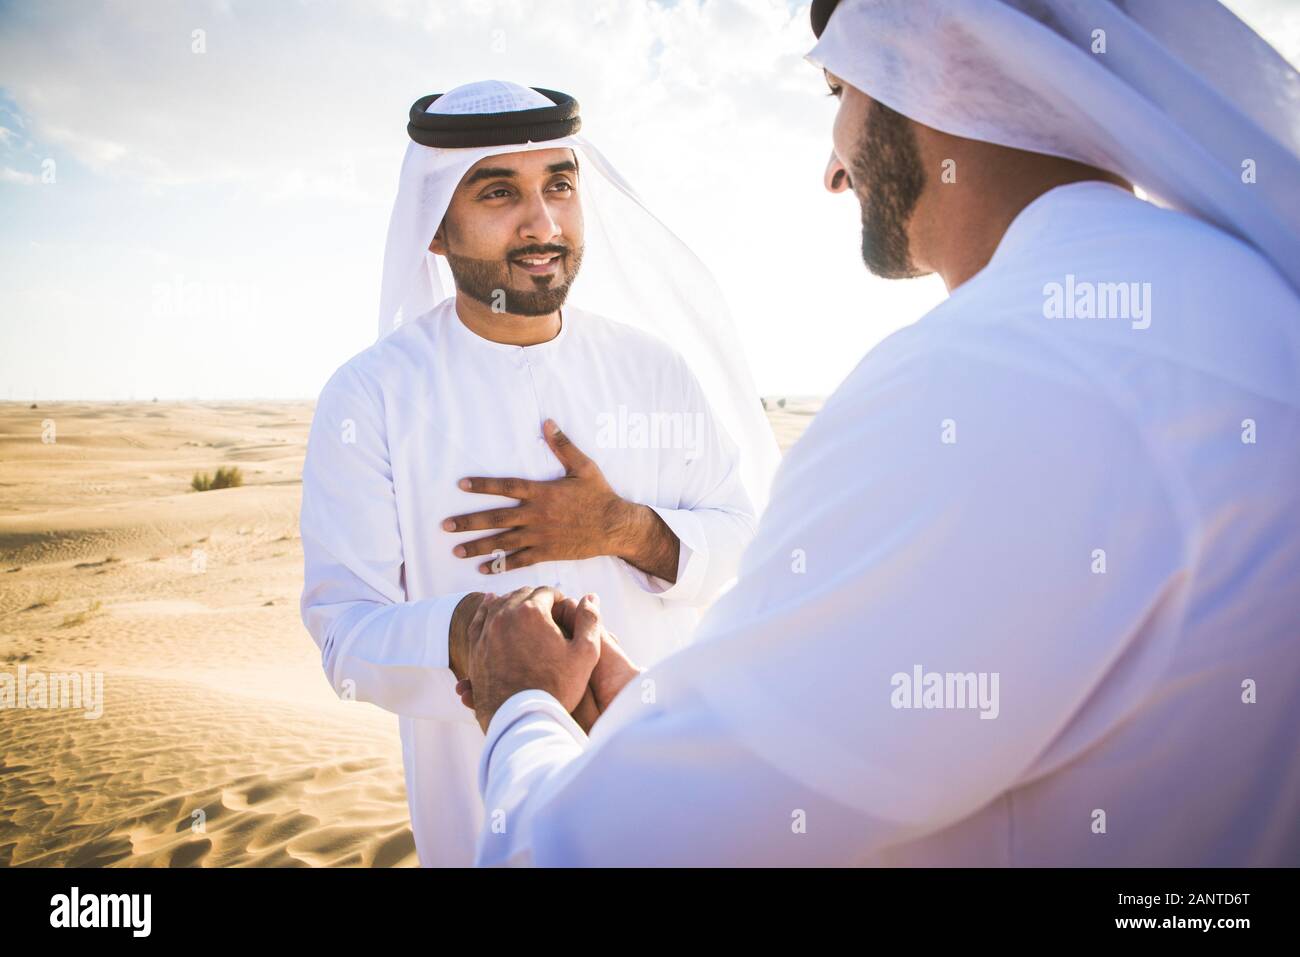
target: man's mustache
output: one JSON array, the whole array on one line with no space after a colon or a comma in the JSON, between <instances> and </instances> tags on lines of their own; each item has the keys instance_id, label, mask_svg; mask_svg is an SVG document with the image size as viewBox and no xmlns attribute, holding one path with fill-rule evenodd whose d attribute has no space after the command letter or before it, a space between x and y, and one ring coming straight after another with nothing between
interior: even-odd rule
<instances>
[{"instance_id":1,"label":"man's mustache","mask_svg":"<svg viewBox=\"0 0 1300 957\"><path fill-rule=\"evenodd\" d=\"M511 259L555 253L562 255L569 255L571 251L570 247L560 244L548 244L544 245L533 245L512 250L507 253L507 258Z\"/></svg>"}]
</instances>

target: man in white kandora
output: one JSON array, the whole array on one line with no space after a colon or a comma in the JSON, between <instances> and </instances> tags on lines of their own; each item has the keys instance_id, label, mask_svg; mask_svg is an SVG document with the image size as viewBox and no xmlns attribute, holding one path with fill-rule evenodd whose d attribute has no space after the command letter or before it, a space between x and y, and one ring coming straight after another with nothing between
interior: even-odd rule
<instances>
[{"instance_id":1,"label":"man in white kandora","mask_svg":"<svg viewBox=\"0 0 1300 957\"><path fill-rule=\"evenodd\" d=\"M886 278L939 273L951 294L944 303L867 354L785 458L736 584L708 613L692 646L641 672L584 599L566 633L546 611L561 599L545 589L486 602L471 622L469 665L475 711L488 732L479 775L493 827L479 836L482 864L1286 865L1300 861L1300 397L1300 77L1271 48L1213 0L816 0L812 60L840 100L826 185L861 202L865 262ZM588 685L611 702L587 734L567 713Z\"/></svg>"},{"instance_id":2,"label":"man in white kandora","mask_svg":"<svg viewBox=\"0 0 1300 957\"><path fill-rule=\"evenodd\" d=\"M321 651L324 671L339 694L398 714L412 827L421 865L470 865L484 816L475 775L484 734L461 700L472 700L464 662L466 626L487 590L544 584L575 593L600 593L606 618L638 658L655 661L688 641L701 611L734 577L741 552L751 539L777 453L741 353L718 289L697 259L648 212L598 151L579 135L578 104L565 94L491 80L420 99L410 111L409 143L387 241L379 341L338 368L320 394L305 456L301 521L305 566L301 616ZM600 704L588 691L571 710L588 727ZM570 305L570 285L577 300L605 315Z\"/></svg>"}]
</instances>

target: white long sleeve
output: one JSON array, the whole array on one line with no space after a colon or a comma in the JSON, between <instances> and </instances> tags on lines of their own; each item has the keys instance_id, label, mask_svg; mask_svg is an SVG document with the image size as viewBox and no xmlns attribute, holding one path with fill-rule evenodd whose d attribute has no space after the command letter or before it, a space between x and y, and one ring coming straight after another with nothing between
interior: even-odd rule
<instances>
[{"instance_id":1,"label":"white long sleeve","mask_svg":"<svg viewBox=\"0 0 1300 957\"><path fill-rule=\"evenodd\" d=\"M303 496L300 525L305 566L301 608L302 619L321 651L324 672L338 695L371 703L397 714L427 719L463 718L464 706L454 692L455 677L448 665L448 631L451 617L465 591L407 602L405 593L403 552L381 400L351 367L341 368L321 392L311 427L303 470Z\"/></svg>"},{"instance_id":2,"label":"white long sleeve","mask_svg":"<svg viewBox=\"0 0 1300 957\"><path fill-rule=\"evenodd\" d=\"M755 535L757 520L755 509L741 481L737 448L719 425L696 379L678 356L677 363L681 379L686 426L683 432L692 445L685 467L681 499L678 507L651 506L679 540L679 562L676 580L672 584L629 565L629 572L640 587L662 599L694 607L708 607L735 578L743 552Z\"/></svg>"},{"instance_id":3,"label":"white long sleeve","mask_svg":"<svg viewBox=\"0 0 1300 957\"><path fill-rule=\"evenodd\" d=\"M795 860L801 864L833 865L851 851L845 837L861 830L862 818L776 771L743 745L698 697L679 697L671 711L636 703L641 715L620 730L612 747L595 747L551 695L536 690L521 692L504 703L492 720L480 764L480 786L486 814L476 851L477 866L743 866ZM794 828L796 813L810 824L802 833Z\"/></svg>"}]
</instances>

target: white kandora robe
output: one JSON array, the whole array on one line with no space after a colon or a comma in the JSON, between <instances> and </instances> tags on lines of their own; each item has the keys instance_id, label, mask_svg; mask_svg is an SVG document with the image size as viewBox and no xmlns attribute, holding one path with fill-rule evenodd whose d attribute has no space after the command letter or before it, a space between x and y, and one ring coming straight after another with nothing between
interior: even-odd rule
<instances>
[{"instance_id":1,"label":"white kandora robe","mask_svg":"<svg viewBox=\"0 0 1300 957\"><path fill-rule=\"evenodd\" d=\"M507 592L524 585L550 584L570 596L597 593L610 628L636 659L657 660L689 640L702 608L735 576L740 554L753 535L756 516L739 478L736 447L715 422L695 380L678 354L646 333L568 305L562 309L562 330L552 341L525 347L496 343L473 334L457 317L453 298L399 328L344 364L326 383L316 407L304 465L301 531L306 569L300 611L321 652L324 671L338 693L398 714L412 827L422 865L469 865L483 815L475 773L484 733L454 692L455 677L448 667L447 627L456 604L469 591ZM540 434L544 419L552 418L579 449L594 459L619 496L654 508L681 541L677 581L671 585L613 557L544 563L488 576L476 570L492 557L456 558L452 546L495 533L491 531L445 533L440 524L448 517L518 503L511 499L461 491L457 480L472 476L555 479L565 472Z\"/></svg>"},{"instance_id":2,"label":"white kandora robe","mask_svg":"<svg viewBox=\"0 0 1300 957\"><path fill-rule=\"evenodd\" d=\"M705 616L694 643L627 686L586 737L547 693L519 692L493 716L479 769L491 823L480 836L479 862L562 865L775 864L1034 865L1296 865L1300 849L1300 298L1256 249L1188 215L1156 207L1113 185L1087 181L1047 191L1016 216L986 267L928 315L875 347L835 393L785 460L736 584ZM960 707L960 697L899 698L897 680L922 673L998 676L996 708ZM1117 283L1137 283L1124 310Z\"/></svg>"}]
</instances>

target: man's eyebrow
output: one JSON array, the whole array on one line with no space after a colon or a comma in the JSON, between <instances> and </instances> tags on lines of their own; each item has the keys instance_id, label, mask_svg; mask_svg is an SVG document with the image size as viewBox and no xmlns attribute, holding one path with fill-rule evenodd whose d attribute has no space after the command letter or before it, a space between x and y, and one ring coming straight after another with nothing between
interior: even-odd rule
<instances>
[{"instance_id":1,"label":"man's eyebrow","mask_svg":"<svg viewBox=\"0 0 1300 957\"><path fill-rule=\"evenodd\" d=\"M517 176L517 172L513 169L501 167L486 167L475 170L466 181L466 185L470 185L476 182L487 179L506 178L513 178Z\"/></svg>"},{"instance_id":2,"label":"man's eyebrow","mask_svg":"<svg viewBox=\"0 0 1300 957\"><path fill-rule=\"evenodd\" d=\"M515 178L519 175L515 169L501 167L486 167L475 170L465 181L465 185L471 185L482 180L502 178ZM578 167L572 160L567 160L548 165L547 172L552 174L564 172L577 171Z\"/></svg>"}]
</instances>

